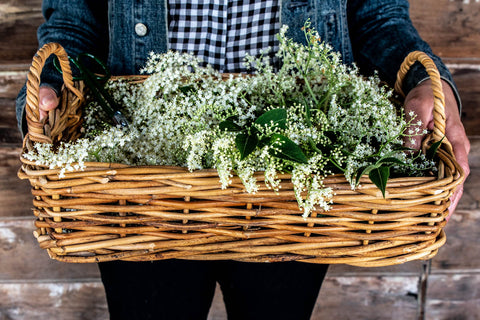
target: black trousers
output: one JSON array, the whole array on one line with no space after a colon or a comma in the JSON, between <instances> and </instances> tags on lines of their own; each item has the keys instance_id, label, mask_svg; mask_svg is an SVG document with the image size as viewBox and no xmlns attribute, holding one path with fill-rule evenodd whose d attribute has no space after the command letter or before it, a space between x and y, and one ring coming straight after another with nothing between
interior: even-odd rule
<instances>
[{"instance_id":1,"label":"black trousers","mask_svg":"<svg viewBox=\"0 0 480 320\"><path fill-rule=\"evenodd\" d=\"M185 319L194 320L206 319L213 299L216 283L220 284L229 320L270 319L280 320L285 319L305 320L310 318L322 283L329 265L322 265L294 262L266 263L249 263L230 261L205 261L164 260L149 262L131 262L117 261L100 263L99 267L106 294L111 320L126 319L130 320L139 319Z\"/></svg>"}]
</instances>

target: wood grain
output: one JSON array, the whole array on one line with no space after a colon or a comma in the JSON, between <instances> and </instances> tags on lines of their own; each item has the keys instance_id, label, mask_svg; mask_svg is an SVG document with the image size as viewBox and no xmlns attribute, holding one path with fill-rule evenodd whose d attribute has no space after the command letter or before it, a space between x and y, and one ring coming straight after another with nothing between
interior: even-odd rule
<instances>
[{"instance_id":1,"label":"wood grain","mask_svg":"<svg viewBox=\"0 0 480 320\"><path fill-rule=\"evenodd\" d=\"M50 259L46 251L39 248L38 243L32 234L33 226L33 216L32 218L16 219L0 219L0 283L7 281L11 282L34 281L56 281L61 280L74 282L83 281L87 279L99 281L99 272L96 264L73 264L61 263L55 260Z\"/></svg>"},{"instance_id":2,"label":"wood grain","mask_svg":"<svg viewBox=\"0 0 480 320\"><path fill-rule=\"evenodd\" d=\"M0 43L0 65L11 64L21 64L30 63L32 57L36 51L38 46L36 36L36 30L43 21L41 10L41 0L22 0L18 1L6 0L0 1L0 37L2 40Z\"/></svg>"},{"instance_id":3,"label":"wood grain","mask_svg":"<svg viewBox=\"0 0 480 320\"><path fill-rule=\"evenodd\" d=\"M419 276L422 270L423 261L412 261L399 265L390 266L382 267L371 267L373 268L364 267L360 268L347 265L331 265L328 272L332 277L341 276L357 276L359 277L375 275L380 276L388 276L393 274L400 275Z\"/></svg>"},{"instance_id":4,"label":"wood grain","mask_svg":"<svg viewBox=\"0 0 480 320\"><path fill-rule=\"evenodd\" d=\"M457 209L461 211L470 210L476 210L480 208L480 136L470 136L469 138L471 145L471 150L469 156L469 163L471 170L470 176L466 180L464 186L464 193L457 207Z\"/></svg>"},{"instance_id":5,"label":"wood grain","mask_svg":"<svg viewBox=\"0 0 480 320\"><path fill-rule=\"evenodd\" d=\"M417 313L418 277L406 277L391 275L387 277L378 276L364 277L327 277L323 285L311 319L416 319Z\"/></svg>"},{"instance_id":6,"label":"wood grain","mask_svg":"<svg viewBox=\"0 0 480 320\"><path fill-rule=\"evenodd\" d=\"M469 138L471 145L471 149L468 157L469 159L469 163L471 168L480 168L480 136L470 136ZM480 99L479 102L480 104Z\"/></svg>"},{"instance_id":7,"label":"wood grain","mask_svg":"<svg viewBox=\"0 0 480 320\"><path fill-rule=\"evenodd\" d=\"M20 148L10 148L4 147L0 149L0 218L10 217L33 217L31 208L33 207L32 202L33 198L30 191L30 184L17 178L17 172L20 166L19 157L21 150Z\"/></svg>"},{"instance_id":8,"label":"wood grain","mask_svg":"<svg viewBox=\"0 0 480 320\"><path fill-rule=\"evenodd\" d=\"M435 274L446 270L450 271L469 272L476 272L480 273L480 243L480 238L477 236L480 229L480 210L459 210L454 213L449 221L445 230L447 234L447 242L439 251L438 255L432 260L432 268L431 272Z\"/></svg>"},{"instance_id":9,"label":"wood grain","mask_svg":"<svg viewBox=\"0 0 480 320\"><path fill-rule=\"evenodd\" d=\"M3 110L0 114L0 146L5 146L9 147L16 146L21 146L21 135L18 129L15 108L15 100L26 79L27 69L20 71L16 70L8 70L0 71L0 110ZM15 67L11 68L15 69Z\"/></svg>"},{"instance_id":10,"label":"wood grain","mask_svg":"<svg viewBox=\"0 0 480 320\"><path fill-rule=\"evenodd\" d=\"M462 120L468 136L476 136L480 135L480 119L479 115L480 101L480 64L478 65L464 66L460 65L456 66L450 66L455 82L457 85L462 102L463 107L462 114Z\"/></svg>"},{"instance_id":11,"label":"wood grain","mask_svg":"<svg viewBox=\"0 0 480 320\"><path fill-rule=\"evenodd\" d=\"M104 291L100 282L82 282L78 283L64 282L45 282L41 283L27 282L23 283L0 283L0 319L19 320L51 319L74 320L89 320L93 319L98 320L108 319L108 311L106 305Z\"/></svg>"},{"instance_id":12,"label":"wood grain","mask_svg":"<svg viewBox=\"0 0 480 320\"><path fill-rule=\"evenodd\" d=\"M480 273L467 274L455 273L449 274L444 274L440 275L434 274L429 277L428 294L426 305L426 320L449 320L453 319L470 320L476 320L480 319L480 290L478 290L480 281Z\"/></svg>"},{"instance_id":13,"label":"wood grain","mask_svg":"<svg viewBox=\"0 0 480 320\"><path fill-rule=\"evenodd\" d=\"M473 0L416 0L410 1L410 13L413 24L418 29L419 33L431 46L435 53L451 62L479 62L480 42L480 2Z\"/></svg>"},{"instance_id":14,"label":"wood grain","mask_svg":"<svg viewBox=\"0 0 480 320\"><path fill-rule=\"evenodd\" d=\"M467 210L477 210L480 205L480 169L476 168L471 168L471 172L469 177L467 177L464 187L464 193L456 209L462 211ZM473 162L471 165L475 165Z\"/></svg>"}]
</instances>

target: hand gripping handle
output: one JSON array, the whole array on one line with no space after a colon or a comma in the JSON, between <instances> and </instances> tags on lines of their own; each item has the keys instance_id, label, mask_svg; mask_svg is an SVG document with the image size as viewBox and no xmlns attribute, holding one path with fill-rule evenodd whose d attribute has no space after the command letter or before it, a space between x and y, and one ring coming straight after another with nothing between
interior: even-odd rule
<instances>
[{"instance_id":1,"label":"hand gripping handle","mask_svg":"<svg viewBox=\"0 0 480 320\"><path fill-rule=\"evenodd\" d=\"M82 93L74 87L71 69L67 53L62 46L56 43L48 43L43 46L36 54L33 59L27 78L26 117L28 128L28 137L31 141L52 143L51 137L44 134L44 121L40 121L39 102L39 98L40 76L43 68L48 57L53 54L57 55L63 74L63 80L66 87L70 90L78 97L83 97Z\"/></svg>"},{"instance_id":2,"label":"hand gripping handle","mask_svg":"<svg viewBox=\"0 0 480 320\"><path fill-rule=\"evenodd\" d=\"M436 66L432 59L426 54L420 51L413 51L406 57L401 65L397 75L397 79L395 85L395 90L403 96L405 96L402 89L403 80L413 64L418 61L424 66L431 80L431 86L434 97L434 107L433 111L434 127L432 134L432 138L435 142L444 139L443 142L450 148L452 147L445 136L446 117L445 114L445 102L440 75Z\"/></svg>"}]
</instances>

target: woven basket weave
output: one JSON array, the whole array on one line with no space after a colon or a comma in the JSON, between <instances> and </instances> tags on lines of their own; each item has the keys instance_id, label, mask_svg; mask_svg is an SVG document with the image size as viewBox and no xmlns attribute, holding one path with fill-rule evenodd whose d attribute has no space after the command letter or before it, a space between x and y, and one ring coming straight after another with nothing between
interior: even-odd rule
<instances>
[{"instance_id":1,"label":"woven basket weave","mask_svg":"<svg viewBox=\"0 0 480 320\"><path fill-rule=\"evenodd\" d=\"M36 228L34 233L42 249L46 249L52 258L66 262L98 262L116 260L140 261L176 258L200 260L216 260L231 259L243 261L269 262L295 260L314 263L345 264L361 266L384 266L433 257L446 240L443 230L450 203L448 199L465 176L454 158L451 146L445 139L438 151L439 161L437 177L403 177L389 180L385 197L367 177L363 177L359 188L353 191L342 174L326 177L324 184L334 190L332 209L326 212L316 212L304 220L296 202L289 174L281 176L281 191L277 193L263 187L254 195L245 191L240 179L234 178L231 187L222 190L216 170L201 170L192 172L180 167L152 166L130 166L114 163L87 163L84 171L66 173L64 178L59 178L59 170L37 165L23 157L19 177L31 180ZM29 130L24 141L24 151L31 149L33 142L53 142L76 139L80 134L84 87L82 83L73 83L66 52L57 44L48 44L41 49L34 58L28 77L26 114ZM58 56L63 72L65 86L61 98L61 106L44 121L39 120L38 99L39 77L45 61L52 53ZM439 75L433 62L422 52L414 52L406 58L399 73L397 84L401 84L403 77L414 62L419 61L425 66L431 78L435 101L434 115L435 129L426 140L425 145L443 139L445 128L444 99ZM143 77L121 77L141 82ZM258 172L257 181L263 181L263 175Z\"/></svg>"}]
</instances>

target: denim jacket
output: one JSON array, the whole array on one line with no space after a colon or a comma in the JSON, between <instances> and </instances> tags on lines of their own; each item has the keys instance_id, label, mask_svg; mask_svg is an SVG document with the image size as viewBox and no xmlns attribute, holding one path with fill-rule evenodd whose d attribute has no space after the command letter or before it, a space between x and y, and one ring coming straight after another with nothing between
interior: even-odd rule
<instances>
[{"instance_id":1,"label":"denim jacket","mask_svg":"<svg viewBox=\"0 0 480 320\"><path fill-rule=\"evenodd\" d=\"M335 50L341 53L344 62L348 64L355 63L363 74L367 75L377 71L380 77L389 84L393 86L399 66L410 51L419 50L428 54L435 62L443 79L450 83L456 94L459 103L458 94L449 71L438 57L433 54L429 45L422 40L413 26L409 16L409 5L407 0L281 0L280 23L289 26L288 36L298 42L306 42L301 28L308 18L322 39L331 44ZM43 0L42 10L46 21L38 29L39 46L52 42L60 43L72 57L84 52L92 53L106 61L113 75L137 74L146 61L149 51L165 52L167 48L168 13L167 0ZM416 64L407 75L403 91L407 92L428 77L422 66ZM51 66L51 62L47 61L42 73L42 82L59 91L62 82L61 77ZM20 128L25 132L24 108L25 104L25 87L17 97L17 118Z\"/></svg>"}]
</instances>

